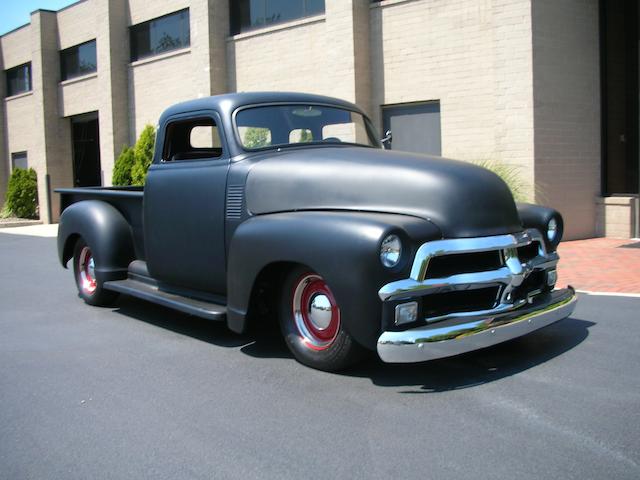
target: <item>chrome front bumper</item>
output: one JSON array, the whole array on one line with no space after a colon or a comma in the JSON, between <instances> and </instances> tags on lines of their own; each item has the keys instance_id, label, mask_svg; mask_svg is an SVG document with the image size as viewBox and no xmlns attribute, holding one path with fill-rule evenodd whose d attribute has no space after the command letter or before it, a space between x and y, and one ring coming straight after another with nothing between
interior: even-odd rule
<instances>
[{"instance_id":1,"label":"chrome front bumper","mask_svg":"<svg viewBox=\"0 0 640 480\"><path fill-rule=\"evenodd\" d=\"M485 315L481 318L466 317L462 323L444 325L440 322L403 331L386 331L378 339L377 350L381 360L390 363L408 363L425 361L452 356L490 346L519 337L568 317L573 312L576 302L575 290L571 287L535 297L531 304L504 313Z\"/></svg>"}]
</instances>

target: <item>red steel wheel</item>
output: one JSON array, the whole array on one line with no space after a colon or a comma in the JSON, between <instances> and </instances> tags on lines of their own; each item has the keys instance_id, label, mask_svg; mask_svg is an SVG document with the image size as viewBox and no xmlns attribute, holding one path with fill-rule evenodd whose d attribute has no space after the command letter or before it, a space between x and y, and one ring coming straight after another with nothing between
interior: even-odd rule
<instances>
[{"instance_id":1,"label":"red steel wheel","mask_svg":"<svg viewBox=\"0 0 640 480\"><path fill-rule=\"evenodd\" d=\"M280 324L287 346L298 361L313 368L328 371L336 371L344 369L361 359L366 351L350 336L346 329L339 305L332 291L322 276L304 267L300 266L291 270L284 281L279 312Z\"/></svg>"},{"instance_id":2,"label":"red steel wheel","mask_svg":"<svg viewBox=\"0 0 640 480\"><path fill-rule=\"evenodd\" d=\"M78 270L80 277L80 287L85 294L92 295L95 293L97 286L97 282L95 276L95 262L93 256L89 247L85 245L81 251L78 260Z\"/></svg>"},{"instance_id":3,"label":"red steel wheel","mask_svg":"<svg viewBox=\"0 0 640 480\"><path fill-rule=\"evenodd\" d=\"M106 290L102 287L102 283L96 275L96 270L97 266L94 253L89 245L81 237L76 243L74 250L73 261L73 266L76 284L80 297L87 303L91 305L102 306L107 306L112 305L114 301L118 296L116 292Z\"/></svg>"}]
</instances>

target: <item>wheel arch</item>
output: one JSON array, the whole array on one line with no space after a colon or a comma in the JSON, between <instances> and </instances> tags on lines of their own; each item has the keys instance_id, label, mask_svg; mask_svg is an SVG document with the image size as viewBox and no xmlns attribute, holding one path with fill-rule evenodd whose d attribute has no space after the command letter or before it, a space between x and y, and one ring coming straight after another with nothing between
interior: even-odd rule
<instances>
[{"instance_id":1,"label":"wheel arch","mask_svg":"<svg viewBox=\"0 0 640 480\"><path fill-rule=\"evenodd\" d=\"M73 255L74 247L79 238L83 238L90 247L96 263L96 277L101 281L105 281L126 278L128 264L135 258L131 228L121 213L113 206L105 202L97 200L85 200L73 204L65 209L60 218L58 233L58 249L59 259L63 267L67 268L67 264Z\"/></svg>"}]
</instances>

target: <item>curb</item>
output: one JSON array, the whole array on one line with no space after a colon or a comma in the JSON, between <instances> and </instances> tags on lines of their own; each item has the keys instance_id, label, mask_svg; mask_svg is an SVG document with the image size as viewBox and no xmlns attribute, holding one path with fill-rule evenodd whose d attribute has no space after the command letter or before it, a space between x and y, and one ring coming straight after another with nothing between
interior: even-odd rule
<instances>
[{"instance_id":1,"label":"curb","mask_svg":"<svg viewBox=\"0 0 640 480\"><path fill-rule=\"evenodd\" d=\"M42 224L42 222L38 220L16 220L18 221L4 222L0 222L0 230L3 228L10 228L27 226L38 225Z\"/></svg>"}]
</instances>

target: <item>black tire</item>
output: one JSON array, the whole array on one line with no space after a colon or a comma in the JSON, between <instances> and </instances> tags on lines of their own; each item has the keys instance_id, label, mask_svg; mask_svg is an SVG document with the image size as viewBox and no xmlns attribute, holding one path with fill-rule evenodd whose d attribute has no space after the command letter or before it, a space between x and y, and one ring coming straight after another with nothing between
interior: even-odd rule
<instances>
[{"instance_id":1,"label":"black tire","mask_svg":"<svg viewBox=\"0 0 640 480\"><path fill-rule=\"evenodd\" d=\"M279 312L279 321L286 344L294 356L300 363L319 370L333 372L342 370L354 364L363 358L366 352L345 330L340 315L340 310L328 286L318 274L305 267L298 267L289 272L283 284Z\"/></svg>"},{"instance_id":2,"label":"black tire","mask_svg":"<svg viewBox=\"0 0 640 480\"><path fill-rule=\"evenodd\" d=\"M93 270L94 266L93 259L93 255L91 249L81 237L74 246L73 264L75 281L80 297L88 304L96 306L109 306L113 304L118 296L116 292L105 290L102 285L102 282L95 278Z\"/></svg>"}]
</instances>

